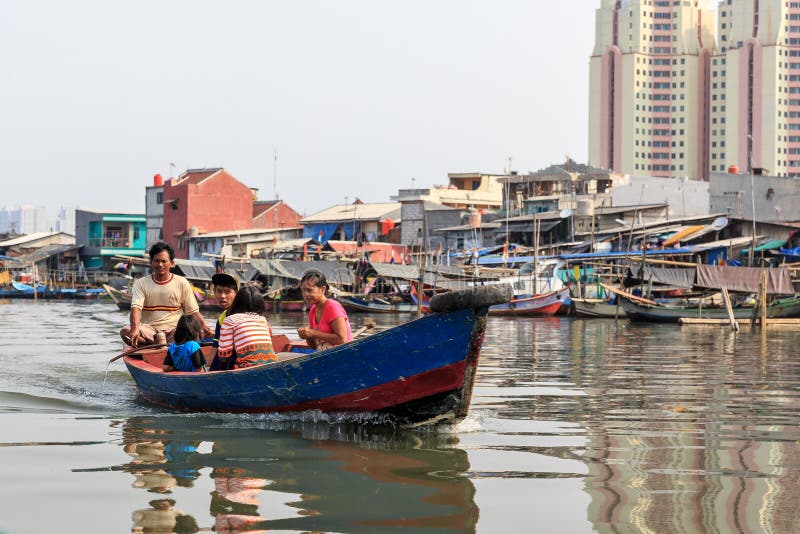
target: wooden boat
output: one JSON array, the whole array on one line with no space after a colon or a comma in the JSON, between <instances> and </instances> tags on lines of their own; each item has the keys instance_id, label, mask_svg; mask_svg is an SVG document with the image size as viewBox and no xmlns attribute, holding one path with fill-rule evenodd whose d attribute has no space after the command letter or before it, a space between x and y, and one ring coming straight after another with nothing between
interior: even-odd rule
<instances>
[{"instance_id":1,"label":"wooden boat","mask_svg":"<svg viewBox=\"0 0 800 534\"><path fill-rule=\"evenodd\" d=\"M73 289L67 288L61 288L59 291L59 295L61 299L82 300L98 300L105 294L105 290L101 288L90 288L77 288Z\"/></svg>"},{"instance_id":2,"label":"wooden boat","mask_svg":"<svg viewBox=\"0 0 800 534\"><path fill-rule=\"evenodd\" d=\"M509 301L512 294L511 287L503 285L447 293L433 298L430 306L437 312L359 340L323 351L308 353L293 352L291 343L281 343L277 335L274 345L290 352L280 352L278 362L249 368L205 373L162 372L161 367L166 349L147 349L138 353L116 356L123 358L144 399L155 404L181 411L250 412L298 412L312 410L327 412L378 412L392 414L399 422L413 424L460 420L467 414L480 351L485 332L488 306Z\"/></svg>"},{"instance_id":3,"label":"wooden boat","mask_svg":"<svg viewBox=\"0 0 800 534\"><path fill-rule=\"evenodd\" d=\"M335 298L348 310L356 312L389 313L415 313L418 307L416 303L412 302L400 301L395 302L381 297L372 297L364 298L352 295L340 295Z\"/></svg>"},{"instance_id":4,"label":"wooden boat","mask_svg":"<svg viewBox=\"0 0 800 534\"><path fill-rule=\"evenodd\" d=\"M625 317L626 313L622 307L610 302L606 299L581 298L571 297L572 306L575 317L611 318L620 317Z\"/></svg>"},{"instance_id":5,"label":"wooden boat","mask_svg":"<svg viewBox=\"0 0 800 534\"><path fill-rule=\"evenodd\" d=\"M41 299L73 299L77 300L98 299L103 292L103 289L91 288L69 289L48 287L43 284L37 284L36 289L36 298ZM0 298L27 299L34 299L34 287L28 284L12 281L11 283L0 288Z\"/></svg>"},{"instance_id":6,"label":"wooden boat","mask_svg":"<svg viewBox=\"0 0 800 534\"><path fill-rule=\"evenodd\" d=\"M691 306L667 305L654 302L649 303L644 301L646 299L635 300L619 295L621 305L630 319L641 321L678 323L681 318L728 320L728 314L724 306L715 305L703 306ZM800 317L800 296L773 300L767 307L767 318L785 318ZM752 307L735 306L733 310L734 318L738 320L749 320L753 311Z\"/></svg>"},{"instance_id":7,"label":"wooden boat","mask_svg":"<svg viewBox=\"0 0 800 534\"><path fill-rule=\"evenodd\" d=\"M129 293L119 290L110 286L106 284L103 284L103 288L114 303L120 310L130 310L130 305L131 297Z\"/></svg>"},{"instance_id":8,"label":"wooden boat","mask_svg":"<svg viewBox=\"0 0 800 534\"><path fill-rule=\"evenodd\" d=\"M34 287L20 282L13 281L7 285L0 288L0 298L26 298L34 299ZM40 284L36 286L36 298L57 298L53 291L49 289L44 285Z\"/></svg>"},{"instance_id":9,"label":"wooden boat","mask_svg":"<svg viewBox=\"0 0 800 534\"><path fill-rule=\"evenodd\" d=\"M490 307L489 314L503 316L552 316L560 309L563 303L569 297L569 287L564 287L560 289L539 295L515 297L508 302L495 305Z\"/></svg>"}]
</instances>

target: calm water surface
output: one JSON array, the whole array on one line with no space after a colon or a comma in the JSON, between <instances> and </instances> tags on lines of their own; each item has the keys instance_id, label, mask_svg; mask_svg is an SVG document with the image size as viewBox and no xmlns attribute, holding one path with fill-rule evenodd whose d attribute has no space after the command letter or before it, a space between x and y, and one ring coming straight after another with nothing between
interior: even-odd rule
<instances>
[{"instance_id":1,"label":"calm water surface","mask_svg":"<svg viewBox=\"0 0 800 534\"><path fill-rule=\"evenodd\" d=\"M800 333L796 327L734 334L722 328L634 324L602 320L491 318L470 416L459 425L432 431L410 431L311 413L293 419L271 415L181 415L142 404L123 363L113 364L103 388L107 360L121 349L116 332L128 317L108 303L0 302L0 532L193 532L197 531L446 532L799 532L800 526ZM288 330L305 320L300 314L271 317L276 331ZM375 317L382 326L404 321L408 316ZM354 329L367 317L353 315Z\"/></svg>"}]
</instances>

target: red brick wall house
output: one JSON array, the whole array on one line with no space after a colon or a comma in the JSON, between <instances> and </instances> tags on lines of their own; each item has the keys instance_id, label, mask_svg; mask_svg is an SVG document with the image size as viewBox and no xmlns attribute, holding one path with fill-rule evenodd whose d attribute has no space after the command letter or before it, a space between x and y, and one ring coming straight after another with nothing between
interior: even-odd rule
<instances>
[{"instance_id":1,"label":"red brick wall house","mask_svg":"<svg viewBox=\"0 0 800 534\"><path fill-rule=\"evenodd\" d=\"M277 228L296 228L301 226L299 221L303 217L299 213L280 200L270 200L268 201L255 201L253 204L253 228L264 228L268 229Z\"/></svg>"},{"instance_id":2,"label":"red brick wall house","mask_svg":"<svg viewBox=\"0 0 800 534\"><path fill-rule=\"evenodd\" d=\"M178 258L188 259L188 247L183 237L195 230L200 233L253 228L254 192L220 167L212 169L189 169L176 178L169 180L164 184L163 203L164 214L163 223L163 239L174 247Z\"/></svg>"}]
</instances>

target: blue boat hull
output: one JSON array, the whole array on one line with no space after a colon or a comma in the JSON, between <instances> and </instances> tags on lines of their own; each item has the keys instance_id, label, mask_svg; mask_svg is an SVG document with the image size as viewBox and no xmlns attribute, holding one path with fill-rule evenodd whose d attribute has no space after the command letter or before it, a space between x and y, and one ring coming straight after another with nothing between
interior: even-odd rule
<instances>
[{"instance_id":1,"label":"blue boat hull","mask_svg":"<svg viewBox=\"0 0 800 534\"><path fill-rule=\"evenodd\" d=\"M162 373L158 354L145 354L141 357L127 356L124 360L143 397L150 402L181 411L249 412L276 412L318 410L329 412L384 412L393 414L402 422L413 423L437 420L457 420L466 416L481 346L485 332L487 307L462 309L444 313L435 313L366 338L324 351L308 354L286 361L238 370L203 373Z\"/></svg>"}]
</instances>

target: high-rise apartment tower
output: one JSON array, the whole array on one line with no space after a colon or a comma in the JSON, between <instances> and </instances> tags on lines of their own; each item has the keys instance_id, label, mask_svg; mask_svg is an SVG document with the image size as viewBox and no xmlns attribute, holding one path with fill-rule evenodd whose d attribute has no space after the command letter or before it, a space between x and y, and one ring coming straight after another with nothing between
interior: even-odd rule
<instances>
[{"instance_id":1,"label":"high-rise apartment tower","mask_svg":"<svg viewBox=\"0 0 800 534\"><path fill-rule=\"evenodd\" d=\"M710 167L710 92L712 56L715 50L714 29L714 13L711 0L601 0L601 6L596 13L596 40L590 66L589 164L623 173L698 178L707 177Z\"/></svg>"},{"instance_id":2,"label":"high-rise apartment tower","mask_svg":"<svg viewBox=\"0 0 800 534\"><path fill-rule=\"evenodd\" d=\"M783 0L725 0L719 4L718 19L718 52L711 61L711 171L724 171L727 165L737 164L743 171L753 167L768 169L769 174L780 176L800 176L800 2Z\"/></svg>"}]
</instances>

